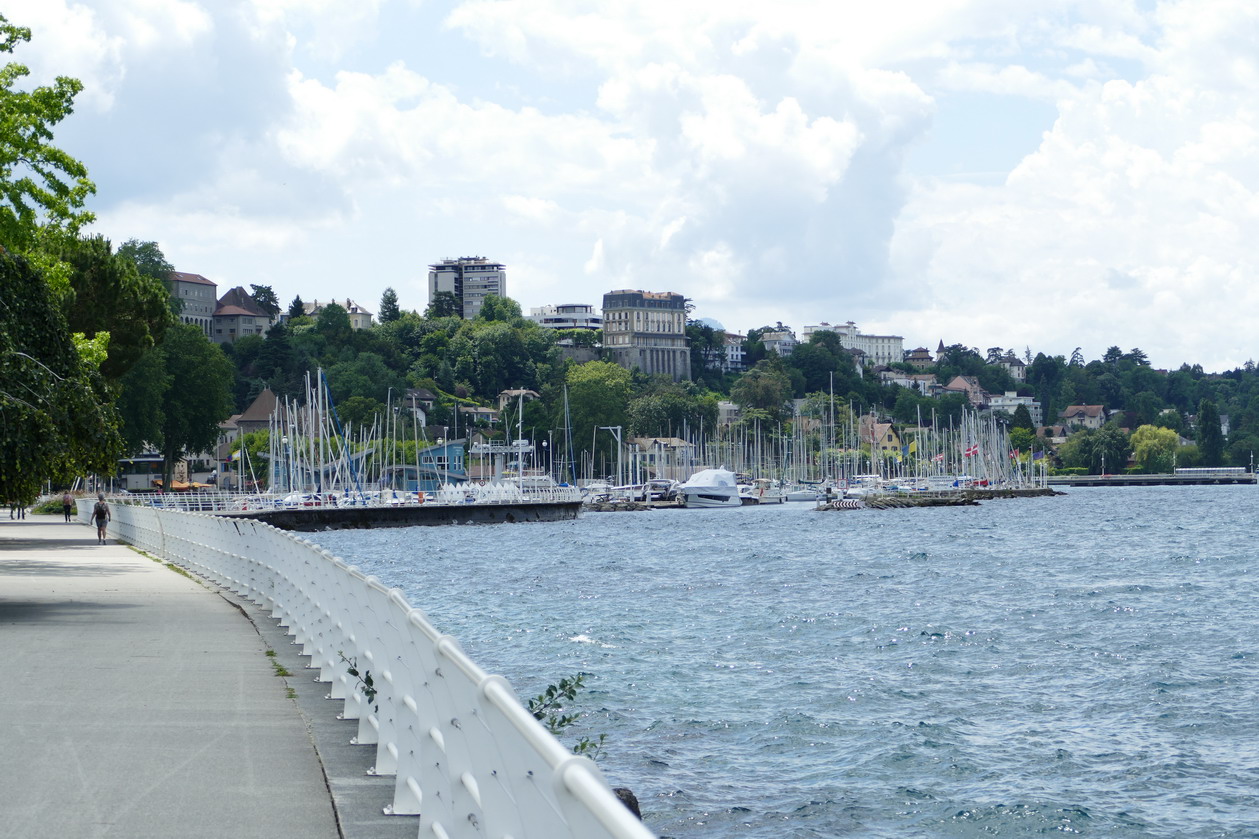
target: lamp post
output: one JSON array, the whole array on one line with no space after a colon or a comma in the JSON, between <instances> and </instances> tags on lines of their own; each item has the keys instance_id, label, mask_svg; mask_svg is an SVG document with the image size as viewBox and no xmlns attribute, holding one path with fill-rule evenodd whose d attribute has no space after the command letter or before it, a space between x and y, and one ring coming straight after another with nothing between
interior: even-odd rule
<instances>
[{"instance_id":1,"label":"lamp post","mask_svg":"<svg viewBox=\"0 0 1259 839\"><path fill-rule=\"evenodd\" d=\"M602 430L609 430L613 435L617 444L617 486L621 486L625 483L622 479L623 452L623 448L621 444L621 436L622 426L613 426L598 427Z\"/></svg>"}]
</instances>

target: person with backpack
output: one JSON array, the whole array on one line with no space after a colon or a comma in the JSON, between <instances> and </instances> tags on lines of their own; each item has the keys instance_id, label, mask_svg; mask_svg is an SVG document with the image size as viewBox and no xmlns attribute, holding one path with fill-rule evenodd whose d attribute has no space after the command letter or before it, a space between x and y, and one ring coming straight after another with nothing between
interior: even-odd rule
<instances>
[{"instance_id":1,"label":"person with backpack","mask_svg":"<svg viewBox=\"0 0 1259 839\"><path fill-rule=\"evenodd\" d=\"M99 544L104 544L106 540L106 529L107 525L111 520L111 514L108 506L105 502L103 492L98 495L98 500L94 506L92 514L92 518L96 525Z\"/></svg>"}]
</instances>

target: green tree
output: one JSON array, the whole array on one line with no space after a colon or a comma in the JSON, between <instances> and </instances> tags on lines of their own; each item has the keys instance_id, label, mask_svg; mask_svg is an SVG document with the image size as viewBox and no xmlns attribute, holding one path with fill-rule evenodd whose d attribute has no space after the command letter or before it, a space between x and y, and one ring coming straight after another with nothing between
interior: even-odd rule
<instances>
[{"instance_id":1,"label":"green tree","mask_svg":"<svg viewBox=\"0 0 1259 839\"><path fill-rule=\"evenodd\" d=\"M1223 465L1224 442L1219 411L1215 402L1209 399L1203 399L1199 405L1196 424L1197 428L1197 440L1203 465L1209 467Z\"/></svg>"},{"instance_id":2,"label":"green tree","mask_svg":"<svg viewBox=\"0 0 1259 839\"><path fill-rule=\"evenodd\" d=\"M165 459L164 485L169 487L174 465L187 454L213 450L218 440L218 425L231 414L233 407L231 395L234 378L233 366L221 350L207 339L201 329L189 324L178 324L169 330L160 348L169 385L163 395L161 406L160 440L154 441Z\"/></svg>"},{"instance_id":3,"label":"green tree","mask_svg":"<svg viewBox=\"0 0 1259 839\"><path fill-rule=\"evenodd\" d=\"M316 322L316 331L326 342L328 352L333 352L349 343L353 332L347 309L335 303L329 303L320 309Z\"/></svg>"},{"instance_id":4,"label":"green tree","mask_svg":"<svg viewBox=\"0 0 1259 839\"><path fill-rule=\"evenodd\" d=\"M439 291L434 294L424 314L425 318L462 317L462 308L458 299L453 292Z\"/></svg>"},{"instance_id":5,"label":"green tree","mask_svg":"<svg viewBox=\"0 0 1259 839\"><path fill-rule=\"evenodd\" d=\"M117 417L102 376L81 355L70 336L64 316L45 280L25 261L0 249L0 498L30 502L35 498L44 479L66 484L77 475L92 473L113 474L122 446Z\"/></svg>"},{"instance_id":6,"label":"green tree","mask_svg":"<svg viewBox=\"0 0 1259 839\"><path fill-rule=\"evenodd\" d=\"M792 393L792 387L790 378L783 369L782 361L775 356L758 362L754 367L738 379L731 388L731 399L743 408L753 408L765 411L773 422L780 422L784 416L786 404Z\"/></svg>"},{"instance_id":7,"label":"green tree","mask_svg":"<svg viewBox=\"0 0 1259 839\"><path fill-rule=\"evenodd\" d=\"M1012 416L1011 428L1019 428L1034 432L1035 426L1032 420L1029 410L1025 404L1019 404L1016 408Z\"/></svg>"},{"instance_id":8,"label":"green tree","mask_svg":"<svg viewBox=\"0 0 1259 839\"><path fill-rule=\"evenodd\" d=\"M580 452L591 452L596 446L596 432L599 427L621 426L624 430L629 424L627 407L632 390L630 373L617 365L607 362L596 361L574 366L567 372L566 383L568 387L573 447ZM563 418L557 416L556 427L563 427ZM605 460L602 465L606 474L609 463Z\"/></svg>"},{"instance_id":9,"label":"green tree","mask_svg":"<svg viewBox=\"0 0 1259 839\"><path fill-rule=\"evenodd\" d=\"M109 355L100 368L103 375L112 380L118 379L138 361L143 354L160 342L168 327L174 320L169 303L170 295L167 286L159 278L141 274L130 257L114 253L108 240L98 235L84 238L72 237L62 238L57 249L58 259L70 269L70 289L66 299L66 316L70 330L90 338L102 333L109 334Z\"/></svg>"},{"instance_id":10,"label":"green tree","mask_svg":"<svg viewBox=\"0 0 1259 839\"><path fill-rule=\"evenodd\" d=\"M382 294L379 307L379 319L380 323L385 324L396 321L401 317L401 313L398 303L398 297L396 291L391 287L386 287Z\"/></svg>"},{"instance_id":11,"label":"green tree","mask_svg":"<svg viewBox=\"0 0 1259 839\"><path fill-rule=\"evenodd\" d=\"M1128 435L1116 426L1108 425L1100 429L1092 429L1079 431L1073 434L1059 447L1058 454L1064 466L1076 468L1086 468L1090 474L1113 473L1121 472L1125 468L1130 450Z\"/></svg>"},{"instance_id":12,"label":"green tree","mask_svg":"<svg viewBox=\"0 0 1259 839\"><path fill-rule=\"evenodd\" d=\"M305 314L304 302L299 295L295 295L289 306L288 311L290 319L304 318Z\"/></svg>"},{"instance_id":13,"label":"green tree","mask_svg":"<svg viewBox=\"0 0 1259 839\"><path fill-rule=\"evenodd\" d=\"M1033 430L1015 425L1011 427L1009 431L1009 437L1011 448L1023 453L1028 453L1036 446L1036 436Z\"/></svg>"},{"instance_id":14,"label":"green tree","mask_svg":"<svg viewBox=\"0 0 1259 839\"><path fill-rule=\"evenodd\" d=\"M116 253L117 257L128 259L134 264L141 275L166 282L171 274L175 270L173 265L166 259L157 242L149 241L140 241L133 238L128 240L118 247Z\"/></svg>"},{"instance_id":15,"label":"green tree","mask_svg":"<svg viewBox=\"0 0 1259 839\"><path fill-rule=\"evenodd\" d=\"M116 404L121 421L121 429L125 452L130 455L139 454L148 446L161 439L163 399L172 382L166 370L164 352L159 347L146 352L140 359L120 380Z\"/></svg>"},{"instance_id":16,"label":"green tree","mask_svg":"<svg viewBox=\"0 0 1259 839\"><path fill-rule=\"evenodd\" d=\"M82 163L51 144L53 127L71 114L74 98L82 89L82 82L59 75L52 86L41 86L29 91L16 90L15 85L30 72L24 65L9 61L0 71L0 238L0 244L10 249L26 250L35 242L37 230L42 225L75 233L94 218L83 208L84 202L96 190ZM12 54L19 43L30 41L30 29L13 25L0 14L0 52Z\"/></svg>"},{"instance_id":17,"label":"green tree","mask_svg":"<svg viewBox=\"0 0 1259 839\"><path fill-rule=\"evenodd\" d=\"M518 302L509 298L488 293L483 299L482 304L477 316L477 320L490 321L499 321L511 324L517 324L523 317L521 308Z\"/></svg>"},{"instance_id":18,"label":"green tree","mask_svg":"<svg viewBox=\"0 0 1259 839\"><path fill-rule=\"evenodd\" d=\"M260 285L250 284L252 292L251 297L256 304L273 320L278 317L282 309L277 296L272 287L268 285Z\"/></svg>"},{"instance_id":19,"label":"green tree","mask_svg":"<svg viewBox=\"0 0 1259 839\"><path fill-rule=\"evenodd\" d=\"M1142 425L1133 432L1131 439L1135 465L1142 473L1172 473L1179 440L1177 433L1171 429L1150 425Z\"/></svg>"}]
</instances>

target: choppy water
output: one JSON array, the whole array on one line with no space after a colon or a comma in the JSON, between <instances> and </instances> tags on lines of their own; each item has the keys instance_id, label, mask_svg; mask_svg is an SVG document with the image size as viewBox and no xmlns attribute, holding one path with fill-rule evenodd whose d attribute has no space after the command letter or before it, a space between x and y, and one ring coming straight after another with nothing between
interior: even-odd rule
<instances>
[{"instance_id":1,"label":"choppy water","mask_svg":"<svg viewBox=\"0 0 1259 839\"><path fill-rule=\"evenodd\" d=\"M1259 601L1256 596L1256 487L1084 489L1056 498L985 503L981 507L816 513L806 506L594 514L566 523L321 533L320 543L406 593L440 629L456 636L482 668L507 676L523 698L578 670L591 674L580 708L591 712L578 734L607 733L601 766L611 782L636 790L650 828L670 837L1015 837L1065 833L1103 837L1259 837Z\"/></svg>"}]
</instances>

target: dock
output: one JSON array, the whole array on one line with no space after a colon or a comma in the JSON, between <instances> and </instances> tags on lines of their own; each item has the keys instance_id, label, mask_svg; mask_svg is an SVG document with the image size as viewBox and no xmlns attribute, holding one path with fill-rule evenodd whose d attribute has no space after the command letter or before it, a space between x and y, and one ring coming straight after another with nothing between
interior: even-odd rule
<instances>
[{"instance_id":1,"label":"dock","mask_svg":"<svg viewBox=\"0 0 1259 839\"><path fill-rule=\"evenodd\" d=\"M1049 486L1086 487L1178 486L1229 485L1256 485L1256 475L1250 472L1221 474L1204 472L1199 474L1118 474L1067 476L1051 476L1047 478Z\"/></svg>"}]
</instances>

